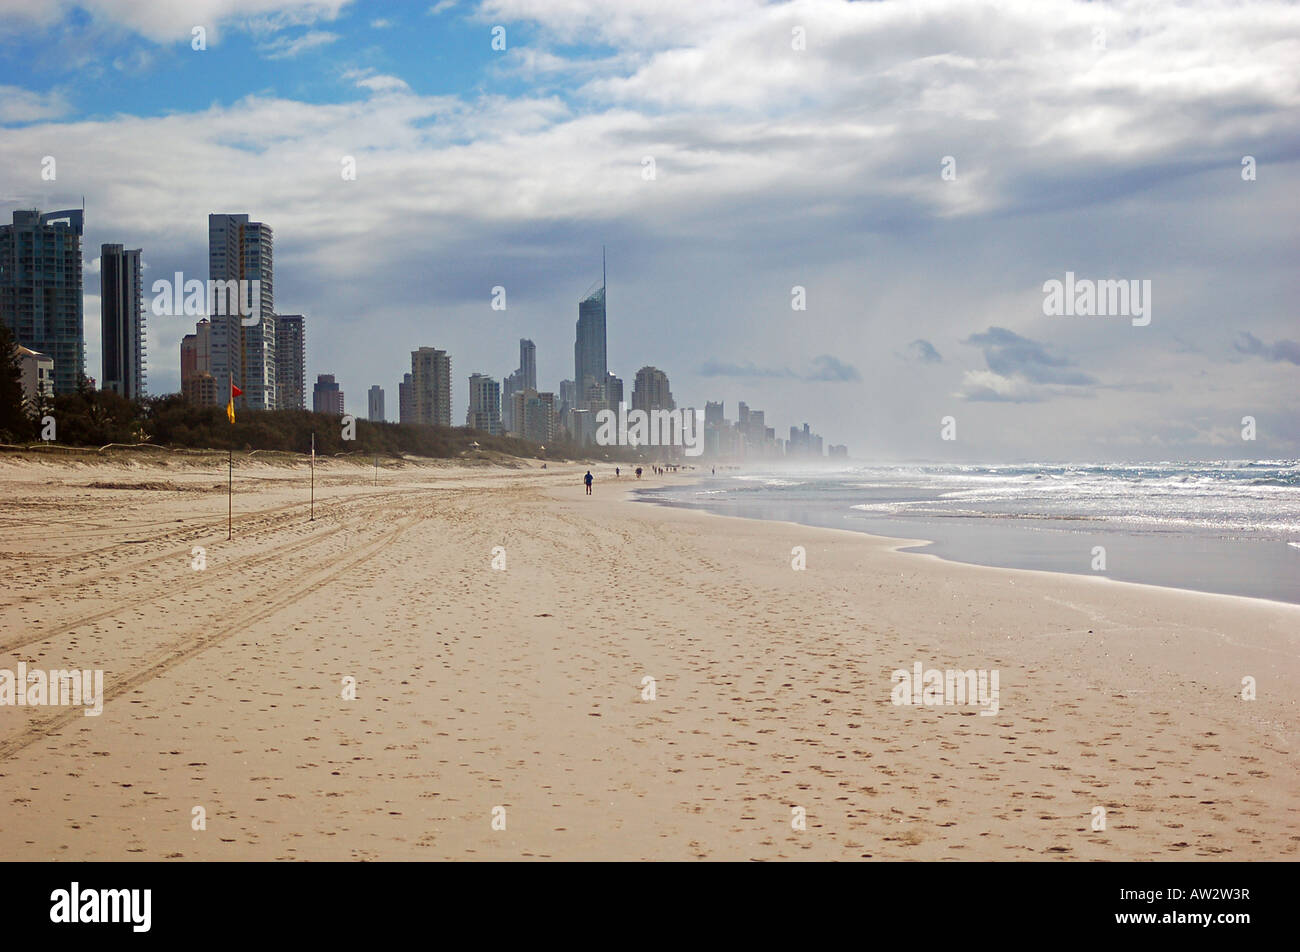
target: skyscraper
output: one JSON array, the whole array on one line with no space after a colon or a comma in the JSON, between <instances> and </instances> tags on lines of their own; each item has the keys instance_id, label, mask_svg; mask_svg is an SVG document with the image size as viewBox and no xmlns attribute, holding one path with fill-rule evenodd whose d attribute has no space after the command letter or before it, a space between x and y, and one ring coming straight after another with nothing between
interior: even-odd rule
<instances>
[{"instance_id":1,"label":"skyscraper","mask_svg":"<svg viewBox=\"0 0 1300 952\"><path fill-rule=\"evenodd\" d=\"M492 435L499 435L503 432L501 416L501 395L499 382L489 376L476 372L469 379L469 406L466 422L467 427L486 432Z\"/></svg>"},{"instance_id":2,"label":"skyscraper","mask_svg":"<svg viewBox=\"0 0 1300 952\"><path fill-rule=\"evenodd\" d=\"M562 413L576 408L577 402L577 390L576 383L571 380L562 380L560 384L559 395Z\"/></svg>"},{"instance_id":3,"label":"skyscraper","mask_svg":"<svg viewBox=\"0 0 1300 952\"><path fill-rule=\"evenodd\" d=\"M197 322L194 334L184 335L181 342L181 390L187 401L198 406L215 405L217 398L216 382L211 373L211 323L205 318Z\"/></svg>"},{"instance_id":4,"label":"skyscraper","mask_svg":"<svg viewBox=\"0 0 1300 952\"><path fill-rule=\"evenodd\" d=\"M276 389L279 409L305 409L306 379L305 340L305 320L303 315L275 315L276 346L275 367Z\"/></svg>"},{"instance_id":5,"label":"skyscraper","mask_svg":"<svg viewBox=\"0 0 1300 952\"><path fill-rule=\"evenodd\" d=\"M556 426L555 403L555 395L549 392L541 393L531 389L524 389L515 393L512 398L514 405L512 415L515 422L512 434L537 443L544 444L554 440Z\"/></svg>"},{"instance_id":6,"label":"skyscraper","mask_svg":"<svg viewBox=\"0 0 1300 952\"><path fill-rule=\"evenodd\" d=\"M399 423L408 424L415 422L412 389L412 373L404 373L403 380L398 384L399 398Z\"/></svg>"},{"instance_id":7,"label":"skyscraper","mask_svg":"<svg viewBox=\"0 0 1300 952\"><path fill-rule=\"evenodd\" d=\"M575 438L572 415L578 406L576 385L574 381L568 380L562 380L559 389L559 397L557 413L557 425L563 428L571 439Z\"/></svg>"},{"instance_id":8,"label":"skyscraper","mask_svg":"<svg viewBox=\"0 0 1300 952\"><path fill-rule=\"evenodd\" d=\"M451 363L449 355L444 351L429 347L421 347L412 353L412 402L413 422L428 425L451 426Z\"/></svg>"},{"instance_id":9,"label":"skyscraper","mask_svg":"<svg viewBox=\"0 0 1300 952\"><path fill-rule=\"evenodd\" d=\"M537 385L536 360L536 348L533 341L528 339L520 339L519 344L520 355L519 370L521 374L523 387L527 389L536 389Z\"/></svg>"},{"instance_id":10,"label":"skyscraper","mask_svg":"<svg viewBox=\"0 0 1300 952\"><path fill-rule=\"evenodd\" d=\"M603 388L608 374L606 348L606 286L604 256L602 251L602 279L600 287L588 293L579 304L579 315L576 327L575 354L575 380L580 403L584 401L591 382Z\"/></svg>"},{"instance_id":11,"label":"skyscraper","mask_svg":"<svg viewBox=\"0 0 1300 952\"><path fill-rule=\"evenodd\" d=\"M536 349L533 341L526 339L519 339L519 367L505 378L502 387L502 411L503 431L510 431L513 427L513 394L526 389L536 389Z\"/></svg>"},{"instance_id":12,"label":"skyscraper","mask_svg":"<svg viewBox=\"0 0 1300 952\"><path fill-rule=\"evenodd\" d=\"M372 385L368 392L368 421L373 422L385 422L385 391L378 385Z\"/></svg>"},{"instance_id":13,"label":"skyscraper","mask_svg":"<svg viewBox=\"0 0 1300 952\"><path fill-rule=\"evenodd\" d=\"M619 404L624 398L624 384L622 379L616 376L613 372L609 372L606 377L604 388L604 398L606 405L609 409L617 410Z\"/></svg>"},{"instance_id":14,"label":"skyscraper","mask_svg":"<svg viewBox=\"0 0 1300 952\"><path fill-rule=\"evenodd\" d=\"M197 372L210 373L210 321L205 318L197 322L195 333L184 335L181 342L181 383Z\"/></svg>"},{"instance_id":15,"label":"skyscraper","mask_svg":"<svg viewBox=\"0 0 1300 952\"><path fill-rule=\"evenodd\" d=\"M502 406L503 426L506 432L514 432L513 402L514 394L525 389L522 384L522 373L517 369L504 378L502 390Z\"/></svg>"},{"instance_id":16,"label":"skyscraper","mask_svg":"<svg viewBox=\"0 0 1300 952\"><path fill-rule=\"evenodd\" d=\"M670 390L668 377L663 371L651 366L645 366L638 371L635 378L632 400L632 408L646 411L655 410L675 410L675 404Z\"/></svg>"},{"instance_id":17,"label":"skyscraper","mask_svg":"<svg viewBox=\"0 0 1300 952\"><path fill-rule=\"evenodd\" d=\"M209 214L209 277L212 282L257 281L257 295L253 294L253 284L242 285L243 310L256 300L256 311L243 319L226 294L215 294L217 307L226 313L211 315L211 346L212 372L220 389L232 382L243 391L244 396L235 398L236 406L258 409L277 408L275 358L276 336L273 289L273 231L269 225L249 221L248 214Z\"/></svg>"},{"instance_id":18,"label":"skyscraper","mask_svg":"<svg viewBox=\"0 0 1300 952\"><path fill-rule=\"evenodd\" d=\"M14 210L12 224L0 226L0 317L9 327L18 344L54 359L54 394L73 393L84 374L84 320L82 258L83 210L66 210L42 214L39 210Z\"/></svg>"},{"instance_id":19,"label":"skyscraper","mask_svg":"<svg viewBox=\"0 0 1300 952\"><path fill-rule=\"evenodd\" d=\"M344 411L344 394L337 383L334 375L328 374L320 374L313 390L313 412L336 415L342 415Z\"/></svg>"},{"instance_id":20,"label":"skyscraper","mask_svg":"<svg viewBox=\"0 0 1300 952\"><path fill-rule=\"evenodd\" d=\"M145 391L145 324L142 286L141 249L125 250L122 244L102 244L100 260L102 375L101 388L134 400L141 398Z\"/></svg>"}]
</instances>

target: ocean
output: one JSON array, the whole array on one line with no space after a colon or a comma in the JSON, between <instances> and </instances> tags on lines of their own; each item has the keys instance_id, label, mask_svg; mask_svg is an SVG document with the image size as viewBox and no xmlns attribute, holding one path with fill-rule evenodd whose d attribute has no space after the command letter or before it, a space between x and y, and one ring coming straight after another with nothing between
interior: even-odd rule
<instances>
[{"instance_id":1,"label":"ocean","mask_svg":"<svg viewBox=\"0 0 1300 952\"><path fill-rule=\"evenodd\" d=\"M1300 460L1088 464L844 466L838 469L785 467L768 470L746 467L678 485L638 491L644 501L729 515L859 531L884 536L931 540L915 549L955 561L994 566L1105 576L1132 582L1300 603ZM1098 567L1097 546L1104 550L1104 570Z\"/></svg>"}]
</instances>

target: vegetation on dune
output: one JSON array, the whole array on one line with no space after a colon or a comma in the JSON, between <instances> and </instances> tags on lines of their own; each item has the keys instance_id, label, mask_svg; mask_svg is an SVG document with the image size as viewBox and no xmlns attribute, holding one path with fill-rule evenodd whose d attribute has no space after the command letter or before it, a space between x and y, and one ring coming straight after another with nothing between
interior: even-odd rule
<instances>
[{"instance_id":1,"label":"vegetation on dune","mask_svg":"<svg viewBox=\"0 0 1300 952\"><path fill-rule=\"evenodd\" d=\"M37 407L23 406L20 368L16 360L0 365L0 442L14 444L39 440L42 416L54 417L57 445L99 448L108 444L150 444L175 448L265 450L308 453L314 432L317 455L357 454L366 456L452 458L476 451L539 459L578 459L596 457L632 460L638 455L623 448L587 446L586 450L558 441L543 448L531 442L509 436L495 436L466 428L355 421L355 439L344 440L342 422L338 416L295 410L273 411L237 411L234 425L227 420L225 407L198 407L187 403L179 393L131 401L111 392L91 390L85 383L77 392L43 399ZM0 327L0 354L14 354L6 329Z\"/></svg>"}]
</instances>

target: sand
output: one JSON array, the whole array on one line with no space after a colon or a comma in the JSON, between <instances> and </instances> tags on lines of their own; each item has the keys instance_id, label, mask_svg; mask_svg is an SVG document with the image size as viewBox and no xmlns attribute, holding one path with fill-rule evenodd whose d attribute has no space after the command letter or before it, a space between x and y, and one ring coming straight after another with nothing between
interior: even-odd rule
<instances>
[{"instance_id":1,"label":"sand","mask_svg":"<svg viewBox=\"0 0 1300 952\"><path fill-rule=\"evenodd\" d=\"M1300 763L1296 712L1300 673L1300 606L1147 587L1094 578L976 567L898 551L898 540L656 507L628 500L633 481L599 468L593 497L582 494L580 468L435 464L371 468L335 459L318 465L315 521L309 521L306 464L237 458L234 541L226 541L225 458L118 455L109 460L0 458L0 668L103 668L106 700L98 718L71 707L0 707L0 855L7 859L348 860L480 859L949 860L1295 859L1300 853ZM923 667L997 670L1001 691L996 716L971 705L895 706L892 671ZM791 569L793 547L806 549L806 570ZM1257 680L1257 699L1241 698L1245 676ZM205 548L206 567L194 569L193 546Z\"/></svg>"}]
</instances>

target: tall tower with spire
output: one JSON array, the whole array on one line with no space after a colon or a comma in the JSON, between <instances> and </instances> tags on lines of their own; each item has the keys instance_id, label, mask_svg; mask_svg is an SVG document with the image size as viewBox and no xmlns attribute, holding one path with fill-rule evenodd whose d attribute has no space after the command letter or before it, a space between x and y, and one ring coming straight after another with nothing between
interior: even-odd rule
<instances>
[{"instance_id":1,"label":"tall tower with spire","mask_svg":"<svg viewBox=\"0 0 1300 952\"><path fill-rule=\"evenodd\" d=\"M588 392L591 386L603 388L608 373L606 347L606 286L605 253L602 246L602 278L599 288L592 288L579 303L579 313L576 329L575 350L575 381L579 406L589 403Z\"/></svg>"}]
</instances>

